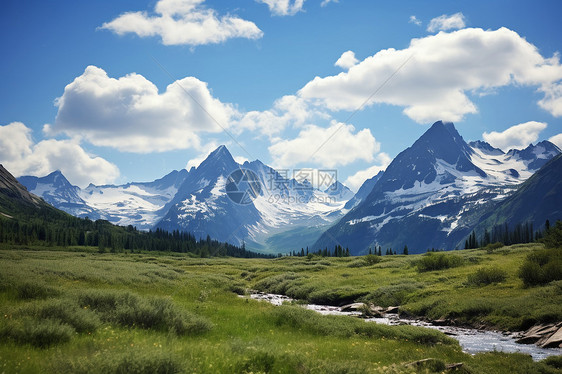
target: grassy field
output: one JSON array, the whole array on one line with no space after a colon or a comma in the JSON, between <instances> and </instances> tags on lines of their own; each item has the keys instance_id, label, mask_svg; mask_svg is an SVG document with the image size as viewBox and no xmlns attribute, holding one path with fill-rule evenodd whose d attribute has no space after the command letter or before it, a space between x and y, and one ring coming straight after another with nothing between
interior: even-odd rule
<instances>
[{"instance_id":1,"label":"grassy field","mask_svg":"<svg viewBox=\"0 0 562 374\"><path fill-rule=\"evenodd\" d=\"M353 317L327 317L290 305L275 307L267 303L241 298L237 295L250 288L284 294L313 302L333 304L361 300L383 306L400 304L402 312L434 318L449 318L472 324L482 324L515 330L540 322L562 320L562 282L552 282L545 286L525 287L517 274L527 255L541 248L540 244L499 248L492 251L475 250L420 256L356 257L345 258L289 257L271 260L218 258L202 259L169 254L103 254L92 252L12 249L0 251L0 302L2 317L0 328L0 372L147 373L360 373L445 372L445 364L463 362L462 373L562 373L560 360L556 358L536 363L529 356L494 352L472 356L463 353L455 341L436 331L408 326L388 327L365 322ZM413 367L407 363L432 357L425 366Z\"/></svg>"}]
</instances>

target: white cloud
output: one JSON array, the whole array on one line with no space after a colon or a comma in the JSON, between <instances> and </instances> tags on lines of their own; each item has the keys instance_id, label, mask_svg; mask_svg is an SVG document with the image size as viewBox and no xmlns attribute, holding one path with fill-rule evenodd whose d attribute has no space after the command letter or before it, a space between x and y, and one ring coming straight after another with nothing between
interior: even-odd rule
<instances>
[{"instance_id":1,"label":"white cloud","mask_svg":"<svg viewBox=\"0 0 562 374\"><path fill-rule=\"evenodd\" d=\"M141 37L159 36L164 45L189 45L193 46L223 42L228 39L238 37L252 39L262 38L263 33L254 23L235 16L228 15L218 18L215 11L202 6L205 0L161 0L156 3L155 10L156 15L151 16L144 12L128 12L123 14L111 21L103 24L100 28L112 31L119 35L134 33Z\"/></svg>"},{"instance_id":2,"label":"white cloud","mask_svg":"<svg viewBox=\"0 0 562 374\"><path fill-rule=\"evenodd\" d=\"M0 162L13 174L18 177L24 175L44 176L56 170L60 170L72 184L84 186L90 183L105 184L114 182L119 176L119 171L117 167L103 158L89 155L75 140L59 140L51 139L41 141L35 144L31 136L31 130L22 123L14 122L4 126L0 126Z\"/></svg>"},{"instance_id":3,"label":"white cloud","mask_svg":"<svg viewBox=\"0 0 562 374\"><path fill-rule=\"evenodd\" d=\"M448 33L444 32L411 41L409 47L401 50L385 49L365 59L346 72L333 76L315 78L298 91L301 97L332 110L357 110L367 98L377 92L368 104L381 103L404 107L404 114L421 124L441 119L449 121L459 121L467 114L479 111L466 93L491 92L495 88L512 85L537 86L546 95L538 104L555 116L562 115L562 90L559 82L562 78L562 69L558 55L548 58L542 57L537 48L510 29L487 30L471 28ZM401 69L396 70L407 61Z\"/></svg>"},{"instance_id":4,"label":"white cloud","mask_svg":"<svg viewBox=\"0 0 562 374\"><path fill-rule=\"evenodd\" d=\"M368 128L355 133L355 128L351 125L333 121L327 129L313 124L305 125L296 138L292 139L278 139L268 149L274 161L274 167L289 167L301 164L315 164L325 167L333 167L349 164L357 160L373 161L373 157L380 149L380 145L373 136Z\"/></svg>"},{"instance_id":5,"label":"white cloud","mask_svg":"<svg viewBox=\"0 0 562 374\"><path fill-rule=\"evenodd\" d=\"M427 28L427 32L433 32L442 30L443 31L458 29L461 29L465 27L465 19L464 15L460 12L450 15L442 15L431 20Z\"/></svg>"},{"instance_id":6,"label":"white cloud","mask_svg":"<svg viewBox=\"0 0 562 374\"><path fill-rule=\"evenodd\" d=\"M302 10L305 0L255 0L258 2L263 3L268 5L270 12L274 15L281 16L294 15Z\"/></svg>"},{"instance_id":7,"label":"white cloud","mask_svg":"<svg viewBox=\"0 0 562 374\"><path fill-rule=\"evenodd\" d=\"M336 61L334 65L342 68L343 69L347 70L356 65L359 61L355 56L355 53L350 50L343 53L340 58Z\"/></svg>"},{"instance_id":8,"label":"white cloud","mask_svg":"<svg viewBox=\"0 0 562 374\"><path fill-rule=\"evenodd\" d=\"M314 118L328 118L328 116L309 104L306 100L294 95L286 95L275 101L271 109L263 111L250 111L245 113L239 122L238 130L249 130L254 131L259 130L259 133L267 136L273 138L290 125L299 127L303 125Z\"/></svg>"},{"instance_id":9,"label":"white cloud","mask_svg":"<svg viewBox=\"0 0 562 374\"><path fill-rule=\"evenodd\" d=\"M556 84L549 84L545 85L540 89L546 96L538 102L539 106L546 110L554 116L558 117L562 116L562 83Z\"/></svg>"},{"instance_id":10,"label":"white cloud","mask_svg":"<svg viewBox=\"0 0 562 374\"><path fill-rule=\"evenodd\" d=\"M562 149L562 133L555 135L551 137L548 139L549 141L557 146L561 149Z\"/></svg>"},{"instance_id":11,"label":"white cloud","mask_svg":"<svg viewBox=\"0 0 562 374\"><path fill-rule=\"evenodd\" d=\"M416 19L418 18L414 15L411 15L409 18L409 23L412 23L418 26L420 26L422 22L420 21L422 20Z\"/></svg>"},{"instance_id":12,"label":"white cloud","mask_svg":"<svg viewBox=\"0 0 562 374\"><path fill-rule=\"evenodd\" d=\"M357 191L361 186L367 179L371 178L380 172L385 170L392 160L388 154L382 152L377 155L376 159L378 164L357 172L347 178L344 184L354 191Z\"/></svg>"},{"instance_id":13,"label":"white cloud","mask_svg":"<svg viewBox=\"0 0 562 374\"><path fill-rule=\"evenodd\" d=\"M338 0L323 0L321 4L321 7L324 7L330 3L337 3L340 1Z\"/></svg>"},{"instance_id":14,"label":"white cloud","mask_svg":"<svg viewBox=\"0 0 562 374\"><path fill-rule=\"evenodd\" d=\"M199 133L214 133L223 131L223 127L230 127L232 120L239 114L232 105L223 103L211 95L206 83L192 77L183 78L167 86L165 92L159 93L157 87L141 75L133 73L117 79L110 78L103 69L90 65L82 75L66 86L63 95L56 100L58 111L54 125L43 128L47 134L64 133L72 137L79 136L95 145L112 147L124 152L147 153L191 148L200 149Z\"/></svg>"},{"instance_id":15,"label":"white cloud","mask_svg":"<svg viewBox=\"0 0 562 374\"><path fill-rule=\"evenodd\" d=\"M482 135L484 140L494 147L499 148L505 151L512 149L522 149L528 146L528 145L537 141L539 136L539 133L547 127L547 123L532 121L516 125L515 125L502 132L497 132L493 131L490 133L484 132Z\"/></svg>"}]
</instances>

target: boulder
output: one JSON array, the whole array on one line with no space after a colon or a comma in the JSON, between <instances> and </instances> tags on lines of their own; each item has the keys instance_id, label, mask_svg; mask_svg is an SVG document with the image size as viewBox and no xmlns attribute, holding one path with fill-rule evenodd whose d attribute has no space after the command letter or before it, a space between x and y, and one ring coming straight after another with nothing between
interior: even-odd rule
<instances>
[{"instance_id":1,"label":"boulder","mask_svg":"<svg viewBox=\"0 0 562 374\"><path fill-rule=\"evenodd\" d=\"M340 308L341 311L344 312L363 312L363 311L368 309L367 305L363 303L354 303L346 305L345 305Z\"/></svg>"},{"instance_id":2,"label":"boulder","mask_svg":"<svg viewBox=\"0 0 562 374\"><path fill-rule=\"evenodd\" d=\"M397 306L390 306L392 307L388 307L385 312L388 314L398 314L399 312L399 307Z\"/></svg>"},{"instance_id":3,"label":"boulder","mask_svg":"<svg viewBox=\"0 0 562 374\"><path fill-rule=\"evenodd\" d=\"M562 327L560 327L557 331L544 339L541 339L538 343L537 341L537 345L543 348L555 348L562 347Z\"/></svg>"}]
</instances>

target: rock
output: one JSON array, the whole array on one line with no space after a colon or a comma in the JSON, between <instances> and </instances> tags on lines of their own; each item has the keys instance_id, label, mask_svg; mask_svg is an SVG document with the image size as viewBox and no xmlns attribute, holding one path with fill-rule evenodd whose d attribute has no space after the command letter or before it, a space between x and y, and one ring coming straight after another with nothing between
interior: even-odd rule
<instances>
[{"instance_id":1,"label":"rock","mask_svg":"<svg viewBox=\"0 0 562 374\"><path fill-rule=\"evenodd\" d=\"M378 306L373 306L371 305L369 309L370 313L373 317L383 317L385 312L385 308Z\"/></svg>"},{"instance_id":2,"label":"rock","mask_svg":"<svg viewBox=\"0 0 562 374\"><path fill-rule=\"evenodd\" d=\"M436 326L443 326L450 325L450 321L445 319L436 319L438 320L433 320L431 323Z\"/></svg>"},{"instance_id":3,"label":"rock","mask_svg":"<svg viewBox=\"0 0 562 374\"><path fill-rule=\"evenodd\" d=\"M362 312L365 310L369 309L366 304L362 303L354 303L346 305L345 305L340 308L341 311L344 312Z\"/></svg>"},{"instance_id":4,"label":"rock","mask_svg":"<svg viewBox=\"0 0 562 374\"><path fill-rule=\"evenodd\" d=\"M561 327L554 333L547 338L546 338L544 342L542 342L542 338L540 341L536 344L543 348L555 348L562 347L562 327Z\"/></svg>"},{"instance_id":5,"label":"rock","mask_svg":"<svg viewBox=\"0 0 562 374\"><path fill-rule=\"evenodd\" d=\"M562 343L562 323L558 323L556 324L545 324L533 326L523 333L516 343L523 344L531 344L535 343L537 346L544 347L559 347Z\"/></svg>"},{"instance_id":6,"label":"rock","mask_svg":"<svg viewBox=\"0 0 562 374\"><path fill-rule=\"evenodd\" d=\"M390 306L392 307L388 307L385 312L388 314L398 314L399 312L399 307L397 306Z\"/></svg>"}]
</instances>

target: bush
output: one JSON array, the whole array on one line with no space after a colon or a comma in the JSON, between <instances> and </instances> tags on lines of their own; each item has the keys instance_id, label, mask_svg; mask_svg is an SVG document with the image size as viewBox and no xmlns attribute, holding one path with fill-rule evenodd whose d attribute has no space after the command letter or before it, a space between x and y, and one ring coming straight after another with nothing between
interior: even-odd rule
<instances>
[{"instance_id":1,"label":"bush","mask_svg":"<svg viewBox=\"0 0 562 374\"><path fill-rule=\"evenodd\" d=\"M364 302L374 304L383 307L402 305L409 295L424 286L420 283L412 283L410 284L404 283L393 285L380 287L363 298Z\"/></svg>"},{"instance_id":2,"label":"bush","mask_svg":"<svg viewBox=\"0 0 562 374\"><path fill-rule=\"evenodd\" d=\"M32 305L22 311L24 314L35 317L37 319L46 319L55 321L72 326L77 332L94 332L99 326L101 322L97 315L91 311L80 308L75 304L67 300L52 300L45 303Z\"/></svg>"},{"instance_id":3,"label":"bush","mask_svg":"<svg viewBox=\"0 0 562 374\"><path fill-rule=\"evenodd\" d=\"M55 289L49 287L37 282L33 282L27 281L28 282L19 283L15 285L16 294L18 299L26 300L31 299L38 299L56 295L57 293Z\"/></svg>"},{"instance_id":4,"label":"bush","mask_svg":"<svg viewBox=\"0 0 562 374\"><path fill-rule=\"evenodd\" d=\"M19 344L29 344L35 347L45 348L55 344L68 342L76 331L70 326L54 320L47 320L39 321L31 319L25 319L21 321L12 321L0 329L0 337L4 340L11 340Z\"/></svg>"},{"instance_id":5,"label":"bush","mask_svg":"<svg viewBox=\"0 0 562 374\"><path fill-rule=\"evenodd\" d=\"M503 247L504 247L504 244L500 242L494 242L496 243L491 243L486 245L483 249L485 249L488 253L492 253L494 251Z\"/></svg>"},{"instance_id":6,"label":"bush","mask_svg":"<svg viewBox=\"0 0 562 374\"><path fill-rule=\"evenodd\" d=\"M348 264L347 266L352 268L370 266L374 265L382 261L381 257L371 254L362 257Z\"/></svg>"},{"instance_id":7,"label":"bush","mask_svg":"<svg viewBox=\"0 0 562 374\"><path fill-rule=\"evenodd\" d=\"M551 356L542 361L544 363L547 365L557 369L562 369L562 356Z\"/></svg>"},{"instance_id":8,"label":"bush","mask_svg":"<svg viewBox=\"0 0 562 374\"><path fill-rule=\"evenodd\" d=\"M203 318L189 313L178 310L170 299L160 298L142 299L135 295L127 292L122 293L114 292L105 292L97 291L83 294L79 296L80 305L85 308L90 308L98 313L103 320L128 327L139 327L145 329L150 329L167 330L178 335L191 334L199 334L210 330L212 326L210 322Z\"/></svg>"},{"instance_id":9,"label":"bush","mask_svg":"<svg viewBox=\"0 0 562 374\"><path fill-rule=\"evenodd\" d=\"M303 277L297 274L292 272L288 272L266 278L258 282L255 286L256 289L261 291L266 292L277 294L281 294L286 295L288 289L294 282L294 281L302 279Z\"/></svg>"},{"instance_id":10,"label":"bush","mask_svg":"<svg viewBox=\"0 0 562 374\"><path fill-rule=\"evenodd\" d=\"M519 276L523 281L526 286L533 286L546 284L553 281L562 280L562 248L557 248L553 249L545 249L534 252L528 255L525 261L519 271Z\"/></svg>"},{"instance_id":11,"label":"bush","mask_svg":"<svg viewBox=\"0 0 562 374\"><path fill-rule=\"evenodd\" d=\"M433 271L446 269L462 265L463 261L460 257L453 255L426 253L421 259L417 261L416 265L419 272Z\"/></svg>"},{"instance_id":12,"label":"bush","mask_svg":"<svg viewBox=\"0 0 562 374\"><path fill-rule=\"evenodd\" d=\"M497 267L492 267L488 268L482 268L478 269L475 273L468 276L467 283L470 285L480 286L487 285L495 283L499 283L505 281L507 277L507 273L503 270Z\"/></svg>"}]
</instances>

